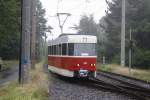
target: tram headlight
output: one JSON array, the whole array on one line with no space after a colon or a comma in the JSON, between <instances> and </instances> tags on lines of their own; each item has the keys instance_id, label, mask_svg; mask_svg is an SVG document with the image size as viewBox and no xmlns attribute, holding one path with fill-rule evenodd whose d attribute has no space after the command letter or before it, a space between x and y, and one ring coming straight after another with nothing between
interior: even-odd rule
<instances>
[{"instance_id":1,"label":"tram headlight","mask_svg":"<svg viewBox=\"0 0 150 100\"><path fill-rule=\"evenodd\" d=\"M78 68L80 65L81 64L77 64Z\"/></svg>"},{"instance_id":2,"label":"tram headlight","mask_svg":"<svg viewBox=\"0 0 150 100\"><path fill-rule=\"evenodd\" d=\"M91 66L95 66L95 64L91 64Z\"/></svg>"}]
</instances>

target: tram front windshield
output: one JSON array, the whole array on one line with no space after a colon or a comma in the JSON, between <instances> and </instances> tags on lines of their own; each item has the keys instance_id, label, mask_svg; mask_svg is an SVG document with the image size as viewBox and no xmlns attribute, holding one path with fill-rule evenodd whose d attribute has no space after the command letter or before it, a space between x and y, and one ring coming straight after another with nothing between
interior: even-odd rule
<instances>
[{"instance_id":1,"label":"tram front windshield","mask_svg":"<svg viewBox=\"0 0 150 100\"><path fill-rule=\"evenodd\" d=\"M96 55L95 44L93 43L75 43L77 44L70 43L72 44L68 44L69 48L69 55L80 56L95 56Z\"/></svg>"}]
</instances>

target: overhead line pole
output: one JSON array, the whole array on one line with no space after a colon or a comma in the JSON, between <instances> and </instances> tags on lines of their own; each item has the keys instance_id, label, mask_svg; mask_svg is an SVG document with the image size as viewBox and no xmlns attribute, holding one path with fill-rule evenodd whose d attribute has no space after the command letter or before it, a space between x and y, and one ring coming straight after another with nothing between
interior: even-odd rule
<instances>
[{"instance_id":1,"label":"overhead line pole","mask_svg":"<svg viewBox=\"0 0 150 100\"><path fill-rule=\"evenodd\" d=\"M132 48L133 44L132 39L132 29L130 29L130 41L129 54L129 73L131 76L131 72L132 62Z\"/></svg>"},{"instance_id":2,"label":"overhead line pole","mask_svg":"<svg viewBox=\"0 0 150 100\"><path fill-rule=\"evenodd\" d=\"M32 5L31 9L32 7L31 12L31 17L32 21L31 19L32 24L31 33L31 68L34 69L35 67L35 52L36 38L36 4L37 0L32 0Z\"/></svg>"},{"instance_id":3,"label":"overhead line pole","mask_svg":"<svg viewBox=\"0 0 150 100\"><path fill-rule=\"evenodd\" d=\"M21 62L20 64L19 71L20 69L19 76L20 74L19 78L19 82L22 84L28 83L30 78L29 77L30 65L31 67L30 62L30 34L31 36L30 32L31 33L30 29L31 31L30 27L31 29L30 21L31 23L31 18L30 13L31 15L30 11L31 7L30 3L31 5L31 0L22 0L22 20L21 24L22 22L21 29L22 29L21 32L22 30L21 34L22 32L21 37L21 55L20 59L21 57L20 62Z\"/></svg>"},{"instance_id":4,"label":"overhead line pole","mask_svg":"<svg viewBox=\"0 0 150 100\"><path fill-rule=\"evenodd\" d=\"M22 78L21 74L22 76L21 72L21 68L22 70L21 65L22 61L21 63L22 53L22 34L20 34L20 41L19 54L19 66L18 79L19 83L21 83ZM20 33L22 33L22 18L23 4L23 0L21 0L21 22Z\"/></svg>"},{"instance_id":5,"label":"overhead line pole","mask_svg":"<svg viewBox=\"0 0 150 100\"><path fill-rule=\"evenodd\" d=\"M125 0L122 0L122 20L121 33L121 66L125 66L125 2L126 4Z\"/></svg>"}]
</instances>

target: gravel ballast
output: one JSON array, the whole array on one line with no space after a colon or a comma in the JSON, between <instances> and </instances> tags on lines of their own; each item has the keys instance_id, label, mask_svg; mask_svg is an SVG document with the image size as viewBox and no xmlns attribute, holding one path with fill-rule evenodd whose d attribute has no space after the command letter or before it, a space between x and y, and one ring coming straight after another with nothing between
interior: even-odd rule
<instances>
[{"instance_id":1,"label":"gravel ballast","mask_svg":"<svg viewBox=\"0 0 150 100\"><path fill-rule=\"evenodd\" d=\"M93 88L82 85L76 83L77 79L75 82L74 80L62 77L59 76L51 73L49 75L49 82L50 80L49 89L49 100L137 100L135 99L134 99L128 96L122 94L116 93L111 92L106 90ZM79 81L81 81L80 79Z\"/></svg>"}]
</instances>

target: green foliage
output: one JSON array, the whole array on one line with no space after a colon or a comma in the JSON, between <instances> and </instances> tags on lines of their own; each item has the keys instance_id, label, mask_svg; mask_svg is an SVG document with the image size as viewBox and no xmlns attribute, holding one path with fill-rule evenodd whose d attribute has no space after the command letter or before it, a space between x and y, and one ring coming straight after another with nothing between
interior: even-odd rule
<instances>
[{"instance_id":1,"label":"green foliage","mask_svg":"<svg viewBox=\"0 0 150 100\"><path fill-rule=\"evenodd\" d=\"M81 16L83 17L80 19L79 27L78 25L79 29L78 30L79 34L92 35L97 35L98 31L97 30L97 25L95 21L94 20L93 16L91 14L90 17L83 15L85 16Z\"/></svg>"},{"instance_id":2,"label":"green foliage","mask_svg":"<svg viewBox=\"0 0 150 100\"><path fill-rule=\"evenodd\" d=\"M133 55L134 65L137 66L141 66L150 67L149 64L150 60L149 56L150 56L149 52L150 48L150 26L150 5L150 1L148 0L126 0L126 54L128 53L129 45L130 45L129 38L129 32L130 28L135 30L133 33L133 45L134 53L133 51L134 57ZM121 0L116 0L108 1L106 0L108 5L108 9L106 12L106 16L104 17L105 21L108 24L104 25L103 26L103 27L105 30L107 38L109 42L105 45L106 51L107 56L111 58L112 59L117 60L116 56L120 53L121 41L120 39L121 35ZM125 60L128 61L128 58Z\"/></svg>"},{"instance_id":3,"label":"green foliage","mask_svg":"<svg viewBox=\"0 0 150 100\"><path fill-rule=\"evenodd\" d=\"M4 59L11 59L18 58L19 52L19 40L20 34L19 30L20 26L20 19L19 21L20 15L20 11L19 7L20 1L16 0L0 0L0 56Z\"/></svg>"},{"instance_id":4,"label":"green foliage","mask_svg":"<svg viewBox=\"0 0 150 100\"><path fill-rule=\"evenodd\" d=\"M10 69L18 64L18 61L16 60L4 60L2 64L2 71L10 70Z\"/></svg>"},{"instance_id":5,"label":"green foliage","mask_svg":"<svg viewBox=\"0 0 150 100\"><path fill-rule=\"evenodd\" d=\"M42 6L41 2L38 0L37 4L36 17L37 17L36 20L36 40L37 38L36 47L36 57L38 61L42 59L42 57L44 54L45 43L43 38L46 34L46 28L47 30L46 24L47 20L45 18L45 10Z\"/></svg>"},{"instance_id":6,"label":"green foliage","mask_svg":"<svg viewBox=\"0 0 150 100\"><path fill-rule=\"evenodd\" d=\"M47 91L40 90L39 87L25 87L25 86L23 87L18 84L15 82L13 83L12 83L6 86L0 88L0 93L1 97L0 95L0 100L46 100L48 99L47 92ZM30 83L29 85L31 85Z\"/></svg>"},{"instance_id":7,"label":"green foliage","mask_svg":"<svg viewBox=\"0 0 150 100\"><path fill-rule=\"evenodd\" d=\"M138 48L134 54L134 55L133 59L134 57L133 61L133 65L143 69L145 68L149 68L150 64L150 50L139 49Z\"/></svg>"},{"instance_id":8,"label":"green foliage","mask_svg":"<svg viewBox=\"0 0 150 100\"><path fill-rule=\"evenodd\" d=\"M120 62L120 54L118 54L114 56L113 57L111 62L115 64L119 64Z\"/></svg>"},{"instance_id":9,"label":"green foliage","mask_svg":"<svg viewBox=\"0 0 150 100\"><path fill-rule=\"evenodd\" d=\"M107 71L111 72L112 70L112 68L107 65L100 65L98 69L98 70Z\"/></svg>"}]
</instances>

